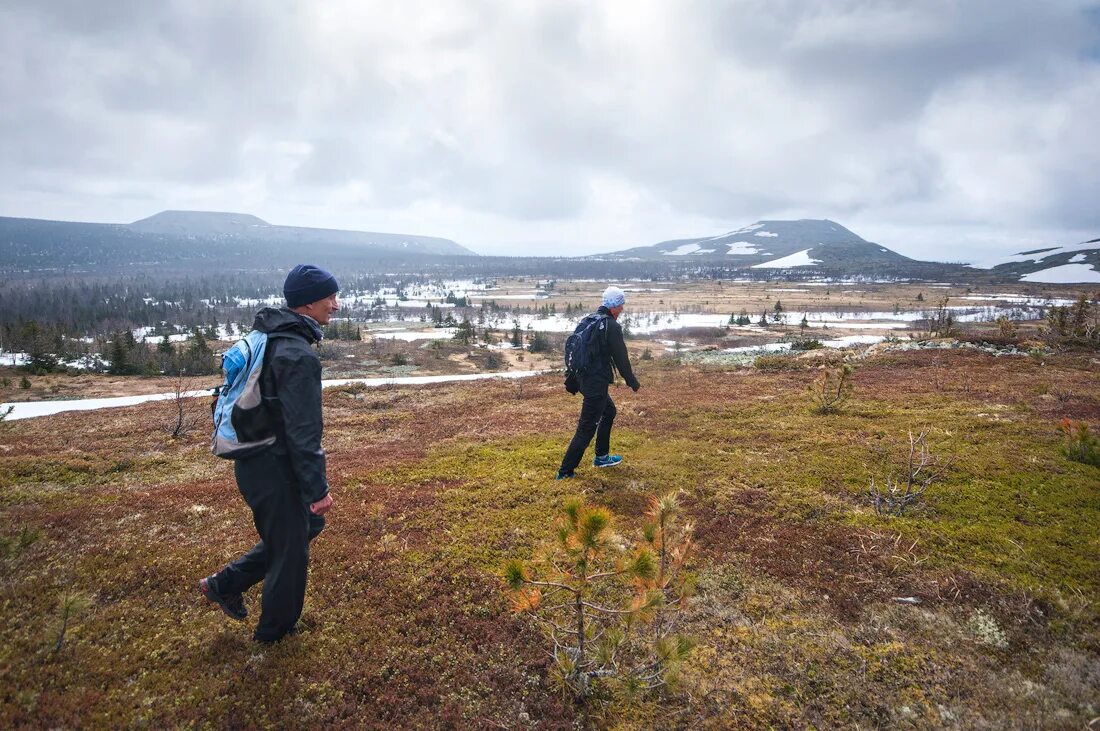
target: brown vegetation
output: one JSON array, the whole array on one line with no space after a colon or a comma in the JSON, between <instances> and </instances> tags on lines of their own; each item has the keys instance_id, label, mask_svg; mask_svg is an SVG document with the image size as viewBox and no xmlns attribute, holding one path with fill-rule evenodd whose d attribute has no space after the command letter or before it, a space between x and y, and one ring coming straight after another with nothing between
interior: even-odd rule
<instances>
[{"instance_id":1,"label":"brown vegetation","mask_svg":"<svg viewBox=\"0 0 1100 731\"><path fill-rule=\"evenodd\" d=\"M573 482L551 479L580 407L551 375L526 381L520 400L513 382L326 390L326 443L336 504L329 527L315 544L303 634L265 650L250 645L248 626L231 623L198 601L194 582L252 543L255 535L227 464L209 456L203 429L174 438L147 426L154 405L17 421L0 433L0 601L7 619L0 629L0 727L142 726L562 728L580 726L631 728L1028 726L1078 729L1098 714L1094 690L1100 678L1100 562L1095 527L1100 518L1096 468L1064 458L1060 419L1100 425L1100 375L1087 354L995 358L976 351L892 353L859 362L852 374L853 392L843 411L824 419L806 409L805 392L817 371L699 370L653 361L640 365L641 392L614 389L619 408L613 447L627 458L617 470L581 469ZM625 534L642 528L651 498L679 489L699 547L684 567L698 577L698 595L686 605L683 628L697 644L682 666L680 689L664 698L616 693L583 711L554 689L543 637L530 619L511 613L498 576L508 559L529 559L550 536L549 520L574 495L615 512ZM864 498L870 476L883 473L883 457L906 448L908 430L930 424L958 457L942 486L924 496L933 509L894 517L875 514ZM246 600L254 617L259 608L255 591Z\"/></svg>"}]
</instances>

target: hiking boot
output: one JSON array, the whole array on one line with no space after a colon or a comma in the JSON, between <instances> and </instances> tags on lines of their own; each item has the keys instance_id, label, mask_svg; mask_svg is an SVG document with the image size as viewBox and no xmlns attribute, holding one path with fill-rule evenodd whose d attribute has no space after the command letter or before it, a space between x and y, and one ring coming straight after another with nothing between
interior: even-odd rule
<instances>
[{"instance_id":1,"label":"hiking boot","mask_svg":"<svg viewBox=\"0 0 1100 731\"><path fill-rule=\"evenodd\" d=\"M623 458L619 455L612 455L608 454L603 456L596 456L594 460L594 466L598 468L607 467L613 467L622 462Z\"/></svg>"},{"instance_id":2,"label":"hiking boot","mask_svg":"<svg viewBox=\"0 0 1100 731\"><path fill-rule=\"evenodd\" d=\"M300 623L297 623L283 635L274 638L263 636L254 635L253 640L257 643L264 646L271 646L288 637L295 637L302 633L304 629Z\"/></svg>"},{"instance_id":3,"label":"hiking boot","mask_svg":"<svg viewBox=\"0 0 1100 731\"><path fill-rule=\"evenodd\" d=\"M222 595L216 591L212 582L213 576L200 579L199 586L200 592L207 601L217 604L228 617L241 622L247 618L247 609L243 602L243 598L240 593L227 595Z\"/></svg>"},{"instance_id":4,"label":"hiking boot","mask_svg":"<svg viewBox=\"0 0 1100 731\"><path fill-rule=\"evenodd\" d=\"M566 473L559 470L556 475L555 479L558 480L575 478L575 472L570 472Z\"/></svg>"}]
</instances>

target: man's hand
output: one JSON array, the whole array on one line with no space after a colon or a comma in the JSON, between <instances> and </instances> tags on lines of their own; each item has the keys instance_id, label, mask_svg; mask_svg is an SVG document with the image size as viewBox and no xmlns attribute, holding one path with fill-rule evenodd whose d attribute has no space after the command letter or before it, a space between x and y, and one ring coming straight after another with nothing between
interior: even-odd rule
<instances>
[{"instance_id":1,"label":"man's hand","mask_svg":"<svg viewBox=\"0 0 1100 731\"><path fill-rule=\"evenodd\" d=\"M318 515L323 515L330 510L333 503L333 499L330 492L321 500L313 503L309 506L311 513Z\"/></svg>"},{"instance_id":2,"label":"man's hand","mask_svg":"<svg viewBox=\"0 0 1100 731\"><path fill-rule=\"evenodd\" d=\"M641 387L639 382L635 381L631 386L632 389L635 393L639 391L640 387Z\"/></svg>"}]
</instances>

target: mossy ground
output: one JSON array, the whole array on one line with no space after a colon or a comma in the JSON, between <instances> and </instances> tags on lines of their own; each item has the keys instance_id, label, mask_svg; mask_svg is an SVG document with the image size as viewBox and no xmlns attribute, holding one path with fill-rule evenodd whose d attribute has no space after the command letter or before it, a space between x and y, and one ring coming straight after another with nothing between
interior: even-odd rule
<instances>
[{"instance_id":1,"label":"mossy ground","mask_svg":"<svg viewBox=\"0 0 1100 731\"><path fill-rule=\"evenodd\" d=\"M1100 373L1089 357L999 358L973 353L917 353L860 361L854 375L854 395L839 415L814 416L805 390L816 372L700 369L644 363L641 393L615 389L619 410L613 445L627 460L614 471L582 467L575 481L552 480L579 407L554 378L372 390L349 388L326 391L326 437L336 509L314 548L303 634L265 650L251 644L249 624L235 624L198 601L195 582L253 543L255 531L232 481L231 465L208 456L203 432L175 441L149 427L147 406L10 423L0 435L0 513L7 549L0 557L0 726L467 727L471 728L574 727L1081 727L1097 714L1100 682L1100 470L1064 459L1056 423L1064 415L1100 426ZM577 708L550 684L542 638L526 619L510 614L498 573L507 558L526 558L550 534L553 516L570 495L612 508L622 533L636 529L649 496L681 488L700 545L692 566L702 590L683 619L699 645L685 667L682 687L665 697L608 698L588 709ZM921 505L898 519L876 515L861 493L901 458L909 430L923 429L952 468ZM63 596L86 597L56 651ZM39 539L20 546L21 529L34 531ZM258 615L257 591L247 604Z\"/></svg>"}]
</instances>

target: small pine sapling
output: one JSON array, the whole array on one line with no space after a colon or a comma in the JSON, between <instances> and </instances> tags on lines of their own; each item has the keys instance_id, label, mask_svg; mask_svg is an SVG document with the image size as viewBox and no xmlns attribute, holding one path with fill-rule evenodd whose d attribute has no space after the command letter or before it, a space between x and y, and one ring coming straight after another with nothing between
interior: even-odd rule
<instances>
[{"instance_id":1,"label":"small pine sapling","mask_svg":"<svg viewBox=\"0 0 1100 731\"><path fill-rule=\"evenodd\" d=\"M675 633L678 613L693 591L693 583L682 567L691 550L692 526L678 523L679 507L675 494L652 500L642 543L630 549L612 529L612 515L604 508L585 505L579 500L569 501L557 523L554 542L529 565L515 559L506 566L505 575L515 610L531 614L550 640L557 679L581 701L590 698L599 682L615 684L628 691L651 690L676 683L679 665L694 646L690 640Z\"/></svg>"},{"instance_id":2,"label":"small pine sapling","mask_svg":"<svg viewBox=\"0 0 1100 731\"><path fill-rule=\"evenodd\" d=\"M60 614L57 635L51 651L52 656L58 654L62 648L68 630L73 621L90 606L91 601L86 595L76 592L69 592L62 596L58 606Z\"/></svg>"},{"instance_id":3,"label":"small pine sapling","mask_svg":"<svg viewBox=\"0 0 1100 731\"><path fill-rule=\"evenodd\" d=\"M1007 339L1014 339L1018 336L1018 331L1016 323L1005 315L1000 315L995 321L997 325L1000 336Z\"/></svg>"},{"instance_id":4,"label":"small pine sapling","mask_svg":"<svg viewBox=\"0 0 1100 731\"><path fill-rule=\"evenodd\" d=\"M1091 434L1087 423L1066 418L1059 423L1059 429L1065 436L1065 444L1062 451L1069 460L1085 464L1100 467L1100 444L1095 436Z\"/></svg>"},{"instance_id":5,"label":"small pine sapling","mask_svg":"<svg viewBox=\"0 0 1100 731\"><path fill-rule=\"evenodd\" d=\"M823 369L818 377L808 388L814 413L824 415L837 413L850 396L852 391L851 376L853 370L851 365L843 364L835 368L830 367Z\"/></svg>"}]
</instances>

